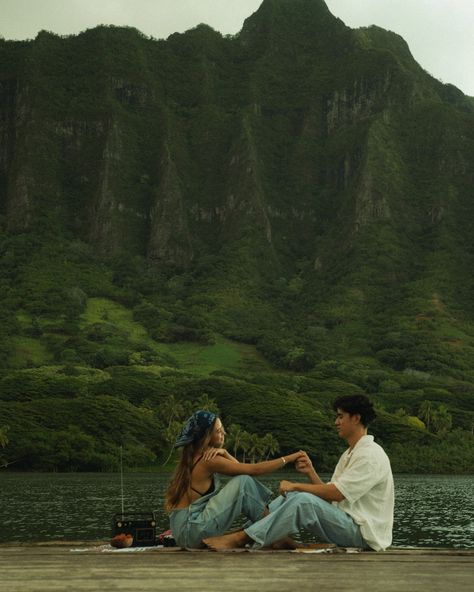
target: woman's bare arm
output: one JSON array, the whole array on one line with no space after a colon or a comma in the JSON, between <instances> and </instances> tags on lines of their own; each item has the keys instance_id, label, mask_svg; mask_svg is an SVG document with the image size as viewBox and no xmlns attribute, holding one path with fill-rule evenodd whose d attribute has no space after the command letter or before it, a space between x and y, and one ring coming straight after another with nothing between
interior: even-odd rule
<instances>
[{"instance_id":1,"label":"woman's bare arm","mask_svg":"<svg viewBox=\"0 0 474 592\"><path fill-rule=\"evenodd\" d=\"M216 456L210 460L205 461L205 468L211 473L218 473L231 476L240 475L259 475L273 472L283 467L288 463L294 462L304 453L301 451L272 460L264 461L257 463L241 463L234 460L230 460L220 455Z\"/></svg>"}]
</instances>

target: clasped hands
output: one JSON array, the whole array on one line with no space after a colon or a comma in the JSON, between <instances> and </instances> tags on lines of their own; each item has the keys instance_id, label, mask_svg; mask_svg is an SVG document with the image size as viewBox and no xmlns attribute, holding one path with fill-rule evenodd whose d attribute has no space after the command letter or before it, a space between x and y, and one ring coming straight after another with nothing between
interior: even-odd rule
<instances>
[{"instance_id":1,"label":"clasped hands","mask_svg":"<svg viewBox=\"0 0 474 592\"><path fill-rule=\"evenodd\" d=\"M298 472L305 474L307 474L313 471L313 466L311 460L306 452L301 451L300 456L296 459L295 463L295 467ZM296 484L290 481L282 480L279 485L279 491L280 495L286 496L287 493L294 490Z\"/></svg>"},{"instance_id":2,"label":"clasped hands","mask_svg":"<svg viewBox=\"0 0 474 592\"><path fill-rule=\"evenodd\" d=\"M305 451L300 450L299 452L286 456L286 459L290 462L294 462L296 470L301 473L306 474L310 473L313 469L312 463L309 457ZM205 461L209 461L213 459L217 456L229 457L230 456L227 450L223 448L217 448L211 447L205 451L203 458ZM282 480L279 485L279 494L285 496L290 491L294 489L295 484L286 480Z\"/></svg>"}]
</instances>

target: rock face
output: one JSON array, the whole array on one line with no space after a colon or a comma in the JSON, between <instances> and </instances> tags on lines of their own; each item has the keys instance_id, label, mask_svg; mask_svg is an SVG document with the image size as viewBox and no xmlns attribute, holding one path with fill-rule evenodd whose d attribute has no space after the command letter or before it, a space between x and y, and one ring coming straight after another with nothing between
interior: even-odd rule
<instances>
[{"instance_id":1,"label":"rock face","mask_svg":"<svg viewBox=\"0 0 474 592\"><path fill-rule=\"evenodd\" d=\"M315 271L325 270L337 251L340 257L363 241L381 224L397 237L407 228L418 234L448 221L466 232L465 215L472 210L474 115L471 99L433 79L416 64L402 39L375 27L354 32L331 14L322 0L265 0L258 11L246 20L242 32L233 38L224 37L204 25L163 42L147 39L134 29L101 27L64 39L42 31L32 42L0 42L0 207L10 231L19 232L43 223L92 244L98 253L114 255L124 252L144 256L157 264L190 265L199 255L242 243L249 244L276 263L305 258L314 262Z\"/></svg>"},{"instance_id":2,"label":"rock face","mask_svg":"<svg viewBox=\"0 0 474 592\"><path fill-rule=\"evenodd\" d=\"M187 214L184 204L180 180L176 164L173 160L170 148L166 143L164 150L165 154L161 164L162 177L154 195L150 215L150 227L148 251L148 257L154 261L169 261L185 267L193 258L193 254L190 235L187 220Z\"/></svg>"}]
</instances>

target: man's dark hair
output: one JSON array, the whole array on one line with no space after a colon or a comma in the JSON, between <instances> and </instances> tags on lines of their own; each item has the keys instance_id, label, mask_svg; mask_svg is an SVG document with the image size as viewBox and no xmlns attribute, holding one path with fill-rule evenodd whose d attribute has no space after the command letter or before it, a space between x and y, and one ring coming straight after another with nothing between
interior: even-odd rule
<instances>
[{"instance_id":1,"label":"man's dark hair","mask_svg":"<svg viewBox=\"0 0 474 592\"><path fill-rule=\"evenodd\" d=\"M338 397L333 403L333 408L335 412L339 409L352 415L359 414L361 418L361 422L366 428L376 417L376 413L370 400L366 395L349 395Z\"/></svg>"}]
</instances>

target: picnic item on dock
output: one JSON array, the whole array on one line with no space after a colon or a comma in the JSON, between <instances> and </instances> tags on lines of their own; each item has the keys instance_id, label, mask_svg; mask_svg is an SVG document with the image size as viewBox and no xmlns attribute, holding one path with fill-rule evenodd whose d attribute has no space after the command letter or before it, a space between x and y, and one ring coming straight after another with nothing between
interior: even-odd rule
<instances>
[{"instance_id":1,"label":"picnic item on dock","mask_svg":"<svg viewBox=\"0 0 474 592\"><path fill-rule=\"evenodd\" d=\"M130 534L121 533L113 537L110 543L112 547L120 549L125 548L131 547L133 543L133 536Z\"/></svg>"},{"instance_id":2,"label":"picnic item on dock","mask_svg":"<svg viewBox=\"0 0 474 592\"><path fill-rule=\"evenodd\" d=\"M156 520L154 512L127 512L125 513L115 514L113 518L112 531L112 537L122 534L130 534L133 538L132 546L154 546L156 543Z\"/></svg>"}]
</instances>

